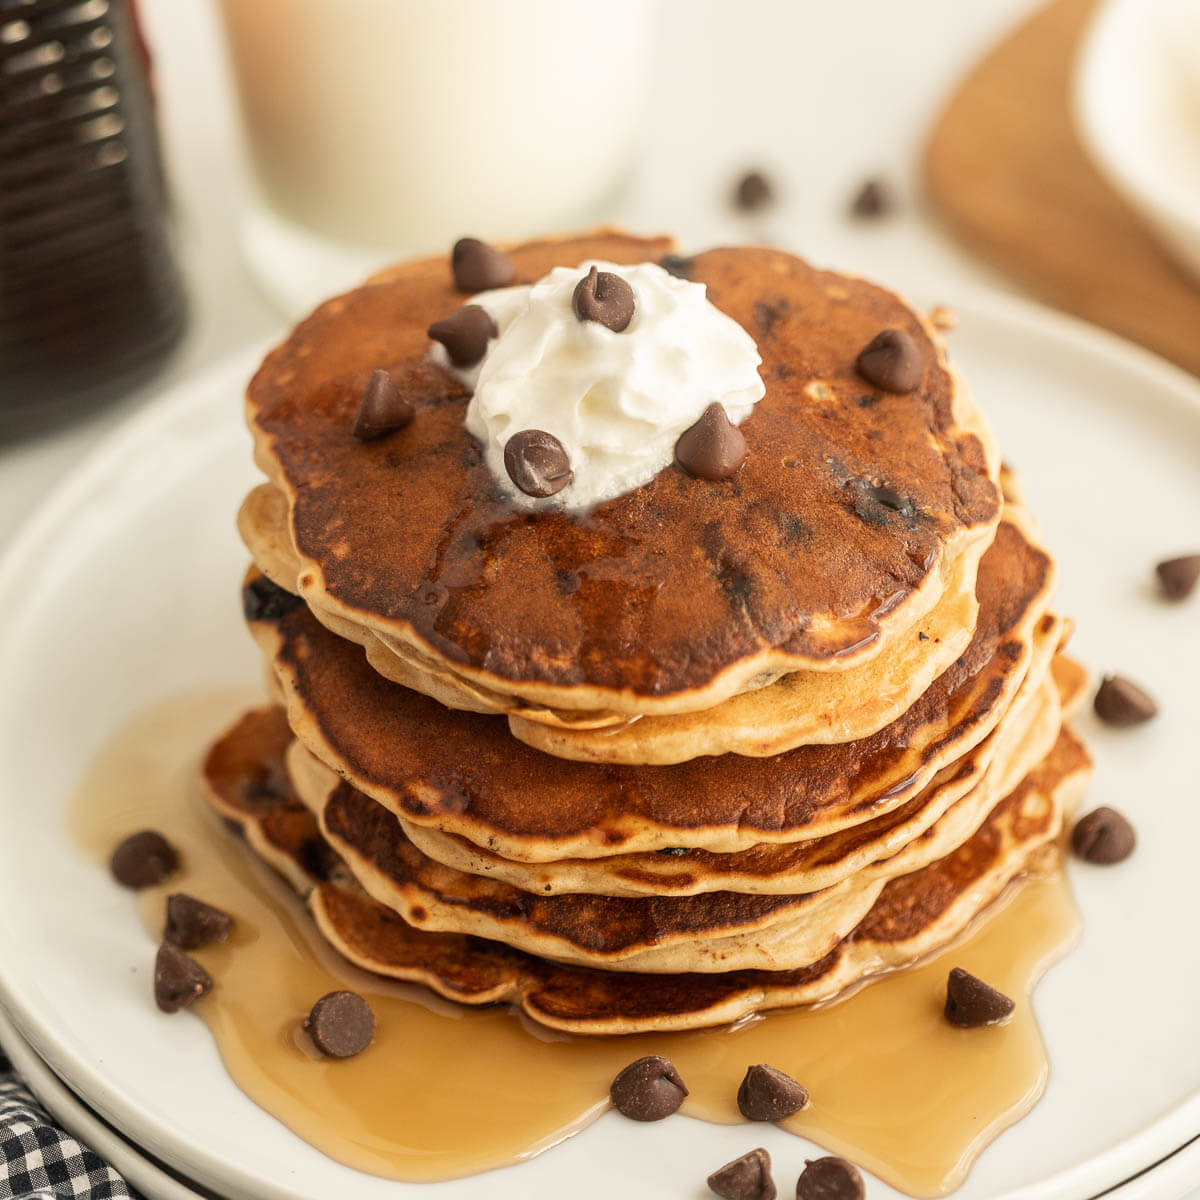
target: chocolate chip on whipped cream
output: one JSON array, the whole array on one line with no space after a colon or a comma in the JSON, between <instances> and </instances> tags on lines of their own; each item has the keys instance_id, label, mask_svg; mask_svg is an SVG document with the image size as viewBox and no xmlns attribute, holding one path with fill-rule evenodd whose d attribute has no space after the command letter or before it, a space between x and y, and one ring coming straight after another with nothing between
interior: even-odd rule
<instances>
[{"instance_id":1,"label":"chocolate chip on whipped cream","mask_svg":"<svg viewBox=\"0 0 1200 1200\"><path fill-rule=\"evenodd\" d=\"M465 306L450 316L435 322L428 327L428 336L444 346L451 362L458 367L470 367L480 362L485 355L489 340L497 335L498 331L494 320L486 310L478 305L471 304Z\"/></svg>"},{"instance_id":2,"label":"chocolate chip on whipped cream","mask_svg":"<svg viewBox=\"0 0 1200 1200\"><path fill-rule=\"evenodd\" d=\"M775 1200L777 1192L771 1173L771 1159L765 1148L757 1148L722 1166L707 1177L707 1184L711 1191L724 1200Z\"/></svg>"},{"instance_id":3,"label":"chocolate chip on whipped cream","mask_svg":"<svg viewBox=\"0 0 1200 1200\"><path fill-rule=\"evenodd\" d=\"M124 886L138 890L163 883L176 871L179 865L178 853L171 844L162 834L152 830L143 830L129 836L117 845L110 858L110 870L116 880Z\"/></svg>"},{"instance_id":4,"label":"chocolate chip on whipped cream","mask_svg":"<svg viewBox=\"0 0 1200 1200\"><path fill-rule=\"evenodd\" d=\"M734 474L745 459L747 452L745 438L739 428L730 422L721 404L714 402L708 406L698 421L681 435L675 447L675 457L680 466L695 476L714 481L725 479Z\"/></svg>"},{"instance_id":5,"label":"chocolate chip on whipped cream","mask_svg":"<svg viewBox=\"0 0 1200 1200\"><path fill-rule=\"evenodd\" d=\"M645 1122L661 1120L675 1112L688 1094L688 1090L673 1063L660 1056L646 1056L634 1061L616 1076L610 1087L610 1097L615 1108L629 1119Z\"/></svg>"},{"instance_id":6,"label":"chocolate chip on whipped cream","mask_svg":"<svg viewBox=\"0 0 1200 1200\"><path fill-rule=\"evenodd\" d=\"M460 292L469 293L504 287L510 284L515 276L515 269L507 256L487 243L472 237L465 237L456 242L451 252L451 265L455 286Z\"/></svg>"},{"instance_id":7,"label":"chocolate chip on whipped cream","mask_svg":"<svg viewBox=\"0 0 1200 1200\"><path fill-rule=\"evenodd\" d=\"M898 394L910 392L917 388L924 377L925 365L921 352L911 335L902 329L890 328L880 332L862 349L857 359L857 369L864 379L885 391Z\"/></svg>"},{"instance_id":8,"label":"chocolate chip on whipped cream","mask_svg":"<svg viewBox=\"0 0 1200 1200\"><path fill-rule=\"evenodd\" d=\"M602 272L593 264L587 274L580 280L573 293L573 311L580 321L594 321L615 332L623 332L628 326L635 312L636 303L634 291L627 281L618 274L606 271Z\"/></svg>"},{"instance_id":9,"label":"chocolate chip on whipped cream","mask_svg":"<svg viewBox=\"0 0 1200 1200\"><path fill-rule=\"evenodd\" d=\"M947 995L944 1014L948 1022L963 1028L971 1028L998 1024L1007 1020L1014 1011L1015 1005L1012 999L960 967L955 967L949 973L947 983Z\"/></svg>"},{"instance_id":10,"label":"chocolate chip on whipped cream","mask_svg":"<svg viewBox=\"0 0 1200 1200\"><path fill-rule=\"evenodd\" d=\"M569 459L560 441L551 434L542 430L528 429L519 432L509 439L505 446L504 455L505 468L511 480L524 494L538 498L549 497L559 492L571 482L572 472Z\"/></svg>"},{"instance_id":11,"label":"chocolate chip on whipped cream","mask_svg":"<svg viewBox=\"0 0 1200 1200\"><path fill-rule=\"evenodd\" d=\"M750 334L708 300L704 284L676 278L656 262L624 264L588 259L576 266L556 268L535 283L482 292L470 301L489 312L499 330L477 367L456 367L441 344L432 347L430 360L458 377L473 392L466 411L466 429L481 443L491 476L515 508L532 509L547 495L556 495L555 508L582 511L647 484L674 461L677 441L716 402L732 426L742 422L765 393L757 347ZM552 491L524 489L510 470L506 447L521 431L540 431L556 439L569 463L570 479ZM624 326L632 301L636 311Z\"/></svg>"},{"instance_id":12,"label":"chocolate chip on whipped cream","mask_svg":"<svg viewBox=\"0 0 1200 1200\"><path fill-rule=\"evenodd\" d=\"M405 427L414 419L415 409L411 401L401 393L390 373L382 369L376 369L371 373L353 427L353 436L361 441L372 440Z\"/></svg>"}]
</instances>

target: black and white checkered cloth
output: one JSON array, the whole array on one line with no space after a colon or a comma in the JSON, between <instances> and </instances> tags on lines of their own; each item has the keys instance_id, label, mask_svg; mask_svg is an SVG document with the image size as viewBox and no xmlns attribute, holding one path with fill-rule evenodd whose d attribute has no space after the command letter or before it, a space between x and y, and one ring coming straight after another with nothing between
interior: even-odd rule
<instances>
[{"instance_id":1,"label":"black and white checkered cloth","mask_svg":"<svg viewBox=\"0 0 1200 1200\"><path fill-rule=\"evenodd\" d=\"M5 1055L0 1050L0 1200L139 1200L139 1196L106 1162L59 1127L15 1074Z\"/></svg>"}]
</instances>

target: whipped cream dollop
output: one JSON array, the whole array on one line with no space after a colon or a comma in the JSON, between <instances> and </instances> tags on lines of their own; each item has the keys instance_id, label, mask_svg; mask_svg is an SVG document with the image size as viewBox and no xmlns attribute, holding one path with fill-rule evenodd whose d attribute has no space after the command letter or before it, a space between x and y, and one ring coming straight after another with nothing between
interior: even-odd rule
<instances>
[{"instance_id":1,"label":"whipped cream dollop","mask_svg":"<svg viewBox=\"0 0 1200 1200\"><path fill-rule=\"evenodd\" d=\"M735 425L743 421L766 390L757 370L761 360L751 335L707 300L705 285L679 279L656 264L621 265L590 260L577 267L554 269L538 283L483 292L468 301L486 308L498 328L481 363L471 369L450 368L442 346L435 346L433 355L474 389L466 417L466 428L485 445L488 466L508 496L520 507L584 509L643 485L673 461L676 441L717 401ZM531 429L551 433L564 447L573 473L572 482L551 498L536 499L517 490L505 469L504 449L512 435ZM593 266L623 277L635 291L635 311L627 327L617 333L595 320L580 321L573 308L574 289Z\"/></svg>"}]
</instances>

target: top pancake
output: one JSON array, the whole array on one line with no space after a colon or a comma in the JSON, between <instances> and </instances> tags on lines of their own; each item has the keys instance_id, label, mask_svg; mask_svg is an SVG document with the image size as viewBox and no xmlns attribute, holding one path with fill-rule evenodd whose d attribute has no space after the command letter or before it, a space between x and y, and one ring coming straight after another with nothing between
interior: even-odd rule
<instances>
[{"instance_id":1,"label":"top pancake","mask_svg":"<svg viewBox=\"0 0 1200 1200\"><path fill-rule=\"evenodd\" d=\"M461 305L445 257L407 264L318 309L265 361L249 387L248 413L259 463L287 497L292 536L303 565L299 587L311 602L447 663L463 677L556 707L641 712L690 711L715 705L765 672L844 667L863 662L935 604L957 555L991 534L1001 509L986 450L930 332L895 295L867 283L821 271L779 251L743 248L711 251L688 261L688 277L707 285L709 299L757 338L767 394L742 426L750 453L735 477L720 483L698 480L671 465L645 486L580 515L517 512L500 493L464 420L468 396L462 385L428 361L427 325ZM520 283L592 257L627 263L660 259L670 244L611 233L520 246L509 252ZM855 370L856 355L876 333L902 327L913 336L927 361L923 383L909 395L890 395L868 385ZM410 427L374 442L356 442L350 430L370 371L386 367L417 405Z\"/></svg>"}]
</instances>

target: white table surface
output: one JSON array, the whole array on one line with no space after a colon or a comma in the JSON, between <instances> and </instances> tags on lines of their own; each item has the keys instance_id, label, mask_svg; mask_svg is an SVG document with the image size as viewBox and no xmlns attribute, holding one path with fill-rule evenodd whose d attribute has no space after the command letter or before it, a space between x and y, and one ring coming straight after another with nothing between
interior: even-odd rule
<instances>
[{"instance_id":1,"label":"white table surface","mask_svg":"<svg viewBox=\"0 0 1200 1200\"><path fill-rule=\"evenodd\" d=\"M920 194L918 160L930 124L955 83L992 41L1037 6L1033 0L755 0L666 0L657 74L646 123L645 149L638 177L611 217L637 230L677 232L685 248L764 237L826 265L859 272L924 297L952 300L985 287L1013 290L1003 278L966 256L935 223ZM178 212L178 250L191 302L191 325L173 359L156 380L86 420L33 440L0 445L0 551L45 494L110 430L143 403L241 346L284 332L283 320L258 293L239 257L236 227L242 176L236 119L215 11L209 0L139 0L155 62L164 148ZM737 217L728 206L729 189L743 167L762 166L779 185L780 201L758 225ZM903 208L882 222L855 222L846 216L848 198L868 175L882 175L894 186Z\"/></svg>"}]
</instances>

